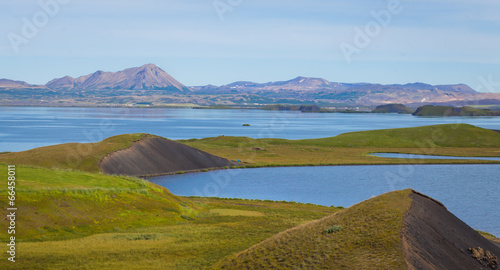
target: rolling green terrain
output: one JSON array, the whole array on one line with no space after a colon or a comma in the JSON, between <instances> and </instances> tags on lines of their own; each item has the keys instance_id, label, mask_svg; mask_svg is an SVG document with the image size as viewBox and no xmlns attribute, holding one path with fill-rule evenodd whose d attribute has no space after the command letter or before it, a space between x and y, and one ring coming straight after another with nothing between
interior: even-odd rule
<instances>
[{"instance_id":1,"label":"rolling green terrain","mask_svg":"<svg viewBox=\"0 0 500 270\"><path fill-rule=\"evenodd\" d=\"M182 198L173 195L166 189L139 179L78 172L17 166L16 202L18 206L16 232L17 262L13 264L7 261L7 252L0 256L0 269L201 269L208 268L224 257L245 249L281 231L325 216L340 210L338 208L295 203L205 198ZM1 215L6 216L7 196L0 196ZM8 238L7 231L3 229L0 233L1 242L5 243ZM5 164L0 164L0 170L7 171ZM0 193L7 194L6 185Z\"/></svg>"},{"instance_id":2,"label":"rolling green terrain","mask_svg":"<svg viewBox=\"0 0 500 270\"><path fill-rule=\"evenodd\" d=\"M500 156L500 133L466 124L449 124L411 128L367 131L347 133L328 138L300 140L270 139L255 139L244 137L234 137L222 136L214 138L183 140L181 142L212 154L233 160L240 159L244 165L251 166L336 165L376 164L392 164L415 163L428 164L451 163L499 163L494 161L465 160L412 160L371 157L368 153L383 152L471 157L488 156Z\"/></svg>"},{"instance_id":3,"label":"rolling green terrain","mask_svg":"<svg viewBox=\"0 0 500 270\"><path fill-rule=\"evenodd\" d=\"M439 160L435 159L415 160L383 158L370 156L369 153L382 152L472 157L500 157L500 133L466 124L447 124L441 125L410 128L366 131L341 134L335 137L301 140L269 139L254 139L246 137L238 137L222 136L202 139L180 140L180 142L211 154L232 160L240 160L242 166L252 167L267 166L343 165L381 164L405 164L410 163L429 164L500 163L496 161L476 160ZM112 137L97 143L82 144L78 143L66 144L44 147L21 152L0 154L0 162L22 165L50 168L67 169L88 172L99 172L98 162L112 152L127 148L142 138L155 136L147 134L126 134Z\"/></svg>"}]
</instances>

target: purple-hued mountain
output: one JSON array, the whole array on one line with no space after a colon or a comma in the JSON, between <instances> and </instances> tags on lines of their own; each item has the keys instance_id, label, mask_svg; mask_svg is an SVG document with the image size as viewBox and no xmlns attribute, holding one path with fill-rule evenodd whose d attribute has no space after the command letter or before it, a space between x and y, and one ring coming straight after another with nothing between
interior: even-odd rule
<instances>
[{"instance_id":1,"label":"purple-hued mountain","mask_svg":"<svg viewBox=\"0 0 500 270\"><path fill-rule=\"evenodd\" d=\"M118 72L108 72L98 71L92 74L75 78L68 76L61 78L55 79L47 83L46 86L54 90L98 90L102 89L125 90L167 90L170 92L191 92L188 88L176 80L165 71L153 64L148 64L140 67L126 69Z\"/></svg>"}]
</instances>

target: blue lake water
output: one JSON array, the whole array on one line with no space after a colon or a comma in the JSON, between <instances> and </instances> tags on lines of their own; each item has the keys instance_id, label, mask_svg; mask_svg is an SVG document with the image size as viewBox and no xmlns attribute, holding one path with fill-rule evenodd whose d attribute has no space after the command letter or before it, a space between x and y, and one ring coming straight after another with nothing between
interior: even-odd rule
<instances>
[{"instance_id":1,"label":"blue lake water","mask_svg":"<svg viewBox=\"0 0 500 270\"><path fill-rule=\"evenodd\" d=\"M164 186L176 195L191 196L237 198L269 200L280 200L348 207L367 199L390 191L411 188L428 195L442 202L453 213L475 229L489 232L500 237L500 187L499 183L500 165L401 165L397 166L351 166L266 168L227 170L149 178L151 182Z\"/></svg>"},{"instance_id":2,"label":"blue lake water","mask_svg":"<svg viewBox=\"0 0 500 270\"><path fill-rule=\"evenodd\" d=\"M393 158L414 159L438 159L459 160L485 160L500 161L500 157L463 157L447 156L425 155L408 154L394 153L373 153L369 155L378 157L389 158Z\"/></svg>"},{"instance_id":3,"label":"blue lake water","mask_svg":"<svg viewBox=\"0 0 500 270\"><path fill-rule=\"evenodd\" d=\"M213 137L221 135L232 136L246 136L254 138L266 138L270 137L290 139L303 139L335 136L346 132L392 128L399 128L451 123L466 123L490 129L500 129L500 117L486 117L466 118L458 117L440 118L426 118L395 114L359 114L286 112L251 110L211 110L132 108L71 108L17 107L0 107L0 151L21 151L37 147L72 142L95 142L114 135L129 133L149 133L173 139L183 139ZM243 127L242 124L250 124L250 127Z\"/></svg>"}]
</instances>

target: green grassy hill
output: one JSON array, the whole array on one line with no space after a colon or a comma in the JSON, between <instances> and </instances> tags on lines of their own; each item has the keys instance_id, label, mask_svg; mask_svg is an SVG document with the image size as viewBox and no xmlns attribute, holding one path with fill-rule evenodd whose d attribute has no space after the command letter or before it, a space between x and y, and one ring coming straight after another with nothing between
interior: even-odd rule
<instances>
[{"instance_id":1,"label":"green grassy hill","mask_svg":"<svg viewBox=\"0 0 500 270\"><path fill-rule=\"evenodd\" d=\"M411 203L409 196L412 190L405 190L385 194L356 205L328 217L299 226L276 235L242 252L228 258L219 263L216 268L227 269L406 269L400 234L403 224L402 220Z\"/></svg>"},{"instance_id":2,"label":"green grassy hill","mask_svg":"<svg viewBox=\"0 0 500 270\"><path fill-rule=\"evenodd\" d=\"M129 147L132 143L144 138L152 136L141 133L139 134L130 134L120 135L108 138L100 142L94 143L72 143L43 147L21 152L9 153L0 155L0 162L19 165L37 166L46 168L69 169L90 172L99 172L98 162L110 153Z\"/></svg>"}]
</instances>

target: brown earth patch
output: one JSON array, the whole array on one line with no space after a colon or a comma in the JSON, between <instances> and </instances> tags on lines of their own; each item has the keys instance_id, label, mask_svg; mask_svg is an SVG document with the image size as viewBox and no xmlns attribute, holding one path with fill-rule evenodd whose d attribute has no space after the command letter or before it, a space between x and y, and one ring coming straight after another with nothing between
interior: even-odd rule
<instances>
[{"instance_id":1,"label":"brown earth patch","mask_svg":"<svg viewBox=\"0 0 500 270\"><path fill-rule=\"evenodd\" d=\"M174 141L163 138L156 138L147 138L134 143L129 148L112 153L99 162L99 168L103 173L113 175L143 176L162 175L182 171L190 171L206 169L219 168L239 165L231 161Z\"/></svg>"},{"instance_id":2,"label":"brown earth patch","mask_svg":"<svg viewBox=\"0 0 500 270\"><path fill-rule=\"evenodd\" d=\"M485 238L451 213L440 203L424 195L414 191L410 196L412 203L403 221L403 228L401 233L404 253L409 270L418 269L453 269L458 270L462 269L466 270L479 269L497 269L494 264L488 264L485 266L483 260L485 258L478 253L471 253L470 250L483 250L488 258L498 257L500 253L500 248ZM477 254L478 259L471 255Z\"/></svg>"}]
</instances>

